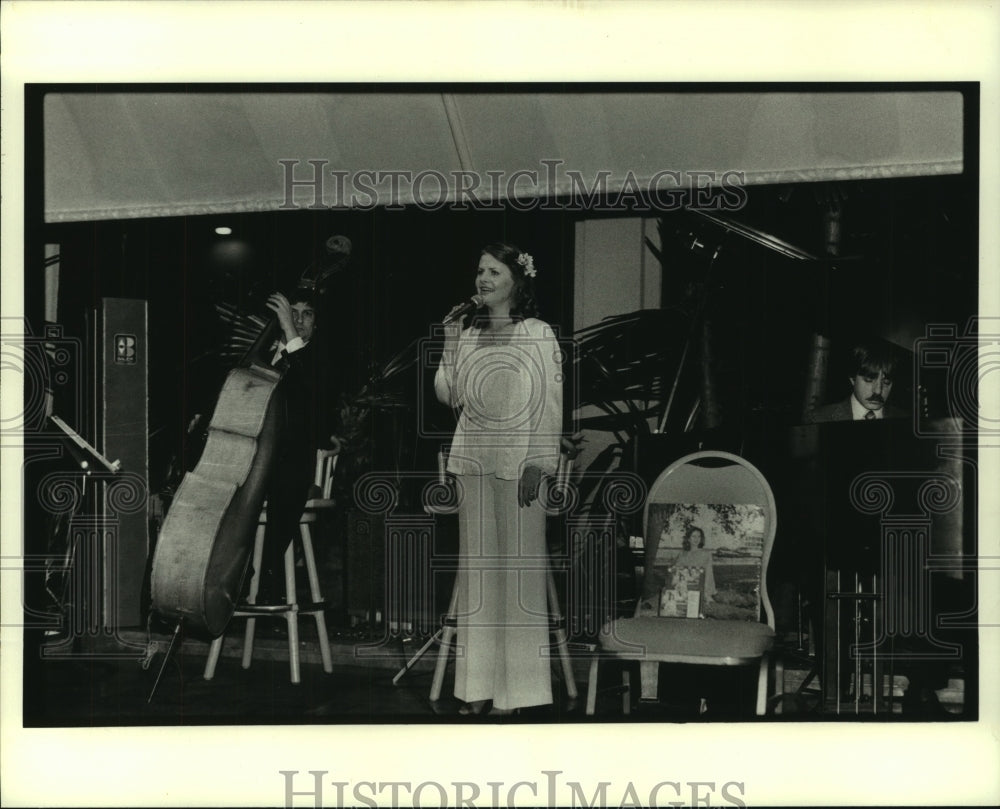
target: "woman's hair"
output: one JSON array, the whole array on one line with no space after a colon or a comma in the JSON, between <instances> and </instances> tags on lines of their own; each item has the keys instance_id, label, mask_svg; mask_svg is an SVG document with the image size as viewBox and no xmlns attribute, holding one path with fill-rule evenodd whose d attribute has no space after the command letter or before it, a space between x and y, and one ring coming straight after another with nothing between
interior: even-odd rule
<instances>
[{"instance_id":1,"label":"woman's hair","mask_svg":"<svg viewBox=\"0 0 1000 809\"><path fill-rule=\"evenodd\" d=\"M683 541L683 550L691 550L691 538L694 532L697 532L701 534L701 539L698 546L700 548L704 548L705 542L705 536L703 530L696 526L690 526L686 532Z\"/></svg>"},{"instance_id":2,"label":"woman's hair","mask_svg":"<svg viewBox=\"0 0 1000 809\"><path fill-rule=\"evenodd\" d=\"M483 248L480 255L488 254L509 268L514 282L514 288L510 312L511 317L516 320L536 317L538 313L534 290L534 278L525 274L525 267L518 262L518 258L523 254L522 250L514 244L507 242L496 242L487 245Z\"/></svg>"}]
</instances>

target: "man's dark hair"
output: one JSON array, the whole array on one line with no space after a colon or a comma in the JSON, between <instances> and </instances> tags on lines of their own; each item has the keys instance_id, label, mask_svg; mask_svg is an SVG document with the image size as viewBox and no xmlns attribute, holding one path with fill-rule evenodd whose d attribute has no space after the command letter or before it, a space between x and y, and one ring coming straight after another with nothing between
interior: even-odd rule
<instances>
[{"instance_id":1,"label":"man's dark hair","mask_svg":"<svg viewBox=\"0 0 1000 809\"><path fill-rule=\"evenodd\" d=\"M851 376L866 375L877 375L880 370L889 376L892 372L895 364L895 358L891 350L878 342L870 341L857 342L851 351Z\"/></svg>"},{"instance_id":2,"label":"man's dark hair","mask_svg":"<svg viewBox=\"0 0 1000 809\"><path fill-rule=\"evenodd\" d=\"M306 288L296 288L288 297L289 302L292 306L297 303L305 303L311 307L314 311L318 313L317 301L317 297L314 291Z\"/></svg>"}]
</instances>

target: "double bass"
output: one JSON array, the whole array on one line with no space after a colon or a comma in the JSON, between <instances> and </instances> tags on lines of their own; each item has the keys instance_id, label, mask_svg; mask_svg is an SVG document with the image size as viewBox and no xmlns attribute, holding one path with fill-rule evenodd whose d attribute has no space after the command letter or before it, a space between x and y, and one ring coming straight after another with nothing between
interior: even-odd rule
<instances>
[{"instance_id":1,"label":"double bass","mask_svg":"<svg viewBox=\"0 0 1000 809\"><path fill-rule=\"evenodd\" d=\"M237 606L268 479L281 439L281 383L284 371L272 365L269 350L277 333L277 320L273 317L240 362L228 373L215 406L203 452L196 467L184 476L161 528L154 553L151 571L152 610L164 617L174 617L187 626L216 638L224 631ZM350 240L336 235L326 242L327 259L309 268L297 286L319 291L328 277L345 267L350 254Z\"/></svg>"}]
</instances>

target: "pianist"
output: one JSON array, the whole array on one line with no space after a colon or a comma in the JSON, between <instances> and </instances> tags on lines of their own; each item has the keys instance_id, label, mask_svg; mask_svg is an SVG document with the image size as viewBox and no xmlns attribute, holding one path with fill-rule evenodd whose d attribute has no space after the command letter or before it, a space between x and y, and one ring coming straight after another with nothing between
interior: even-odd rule
<instances>
[{"instance_id":1,"label":"pianist","mask_svg":"<svg viewBox=\"0 0 1000 809\"><path fill-rule=\"evenodd\" d=\"M887 404L893 389L893 373L896 363L890 350L877 342L862 341L855 344L850 353L849 395L845 399L817 408L807 420L815 423L897 419L907 416L905 411ZM903 646L904 659L897 665L897 672L905 675L909 682L902 701L903 714L917 718L948 717L948 712L939 704L935 690L946 683L946 668L939 664L920 660L922 649L912 648L912 658L907 660ZM833 547L827 549L827 566L841 570L842 575L869 568L864 553L853 553ZM854 698L848 672L841 670L841 697ZM846 649L850 646L852 630L849 626L841 639L841 664L846 666ZM877 537L873 535L862 540L860 545L871 550ZM882 454L878 449L879 441L872 441L872 462Z\"/></svg>"},{"instance_id":2,"label":"pianist","mask_svg":"<svg viewBox=\"0 0 1000 809\"><path fill-rule=\"evenodd\" d=\"M851 372L848 379L852 391L846 399L817 408L811 415L810 422L819 422L899 418L906 415L904 411L888 405L888 400L892 391L894 360L889 352L874 343L860 342L854 346L851 352Z\"/></svg>"}]
</instances>

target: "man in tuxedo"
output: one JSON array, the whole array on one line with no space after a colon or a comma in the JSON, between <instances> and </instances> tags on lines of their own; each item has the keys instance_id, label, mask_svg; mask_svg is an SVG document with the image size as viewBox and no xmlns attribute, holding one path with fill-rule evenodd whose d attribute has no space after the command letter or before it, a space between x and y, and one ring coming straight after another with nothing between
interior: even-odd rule
<instances>
[{"instance_id":1,"label":"man in tuxedo","mask_svg":"<svg viewBox=\"0 0 1000 809\"><path fill-rule=\"evenodd\" d=\"M894 360L888 351L873 343L861 343L855 344L851 353L852 369L849 378L851 393L846 399L817 408L808 421L819 422L861 420L871 420L887 418L899 418L905 416L905 411L888 405L888 400L892 391Z\"/></svg>"},{"instance_id":2,"label":"man in tuxedo","mask_svg":"<svg viewBox=\"0 0 1000 809\"><path fill-rule=\"evenodd\" d=\"M906 411L887 404L893 388L894 358L888 350L873 342L858 342L851 350L850 394L846 399L817 408L809 419L812 423L895 419L905 417ZM897 671L906 675L909 681L902 704L904 714L923 718L944 716L948 713L939 705L934 688L943 685L941 666L917 660L919 649L914 649L914 660L901 662L897 667ZM871 563L852 558L850 552L842 557L835 546L827 551L827 565L841 570L842 574L852 575L859 565L868 572ZM845 635L841 642L842 648L848 648L852 628L847 621ZM844 697L850 699L854 695L845 688ZM865 547L876 547L872 541Z\"/></svg>"},{"instance_id":3,"label":"man in tuxedo","mask_svg":"<svg viewBox=\"0 0 1000 809\"><path fill-rule=\"evenodd\" d=\"M283 369L284 375L281 385L282 424L276 459L272 465L266 489L267 519L257 603L282 603L284 594L283 556L289 541L299 537L298 524L313 483L316 449L332 445L336 440L330 428L332 423L323 371L325 366L318 354L316 301L312 292L300 289L287 298L277 291L268 298L267 307L276 314L281 333L273 353L272 364Z\"/></svg>"}]
</instances>

